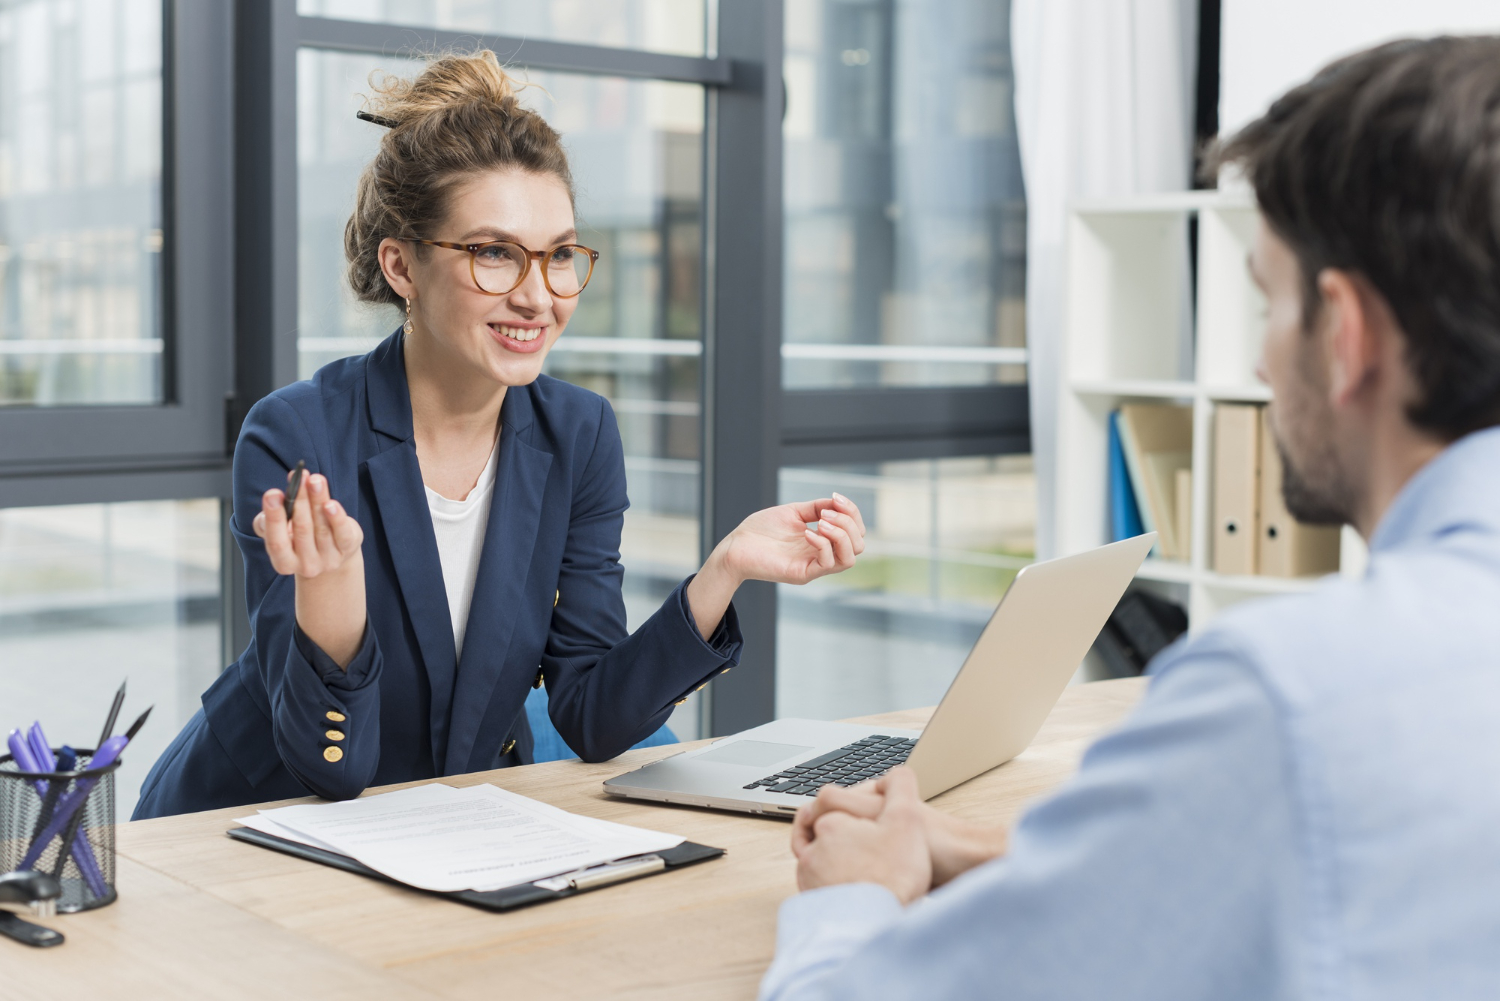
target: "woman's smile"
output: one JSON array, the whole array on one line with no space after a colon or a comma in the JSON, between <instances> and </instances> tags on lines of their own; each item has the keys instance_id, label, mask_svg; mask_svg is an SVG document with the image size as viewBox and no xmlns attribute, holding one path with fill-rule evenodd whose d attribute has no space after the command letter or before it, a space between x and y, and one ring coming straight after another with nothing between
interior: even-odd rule
<instances>
[{"instance_id":1,"label":"woman's smile","mask_svg":"<svg viewBox=\"0 0 1500 1001\"><path fill-rule=\"evenodd\" d=\"M517 353L528 354L540 351L547 343L546 335L548 324L542 323L518 323L490 322L488 326L495 340L504 348Z\"/></svg>"}]
</instances>

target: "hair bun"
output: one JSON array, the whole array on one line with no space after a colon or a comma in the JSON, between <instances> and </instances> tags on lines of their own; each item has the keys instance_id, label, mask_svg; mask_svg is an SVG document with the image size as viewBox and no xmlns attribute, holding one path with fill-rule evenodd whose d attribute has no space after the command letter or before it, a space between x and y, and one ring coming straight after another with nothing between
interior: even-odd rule
<instances>
[{"instance_id":1,"label":"hair bun","mask_svg":"<svg viewBox=\"0 0 1500 1001\"><path fill-rule=\"evenodd\" d=\"M382 136L378 151L360 178L353 212L344 230L348 283L361 302L400 304L403 300L390 288L379 263L379 244L385 239L408 240L430 238L432 229L446 217L448 193L456 180L496 170L517 170L556 177L573 197L573 183L561 137L539 114L522 106L517 99L519 88L490 50L469 54L448 54L434 58L415 79L373 74L369 85L374 93L366 112L391 129Z\"/></svg>"},{"instance_id":2,"label":"hair bun","mask_svg":"<svg viewBox=\"0 0 1500 1001\"><path fill-rule=\"evenodd\" d=\"M435 59L413 80L383 74L377 81L374 73L369 83L376 96L368 102L369 110L402 125L451 110L456 106L477 103L489 105L500 111L511 112L515 105L515 97L521 88L501 66L494 52L486 49L468 55L448 54Z\"/></svg>"}]
</instances>

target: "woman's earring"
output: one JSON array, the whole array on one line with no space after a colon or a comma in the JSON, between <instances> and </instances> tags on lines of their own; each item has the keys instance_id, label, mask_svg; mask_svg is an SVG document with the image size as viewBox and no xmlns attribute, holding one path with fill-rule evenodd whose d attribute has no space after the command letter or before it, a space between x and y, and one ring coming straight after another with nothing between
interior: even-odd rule
<instances>
[{"instance_id":1,"label":"woman's earring","mask_svg":"<svg viewBox=\"0 0 1500 1001\"><path fill-rule=\"evenodd\" d=\"M411 317L411 306L410 299L406 298L406 318L402 328L404 335L409 336L413 333L413 323Z\"/></svg>"}]
</instances>

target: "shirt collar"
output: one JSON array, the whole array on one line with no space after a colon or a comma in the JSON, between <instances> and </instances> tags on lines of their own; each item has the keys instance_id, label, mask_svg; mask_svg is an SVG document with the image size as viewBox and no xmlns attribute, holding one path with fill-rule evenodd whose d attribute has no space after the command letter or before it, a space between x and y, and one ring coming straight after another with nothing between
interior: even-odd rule
<instances>
[{"instance_id":1,"label":"shirt collar","mask_svg":"<svg viewBox=\"0 0 1500 1001\"><path fill-rule=\"evenodd\" d=\"M1478 528L1491 531L1500 530L1500 427L1492 427L1471 433L1455 442L1419 470L1400 491L1382 518L1370 542L1371 551L1391 550L1419 538L1440 535L1464 528Z\"/></svg>"}]
</instances>

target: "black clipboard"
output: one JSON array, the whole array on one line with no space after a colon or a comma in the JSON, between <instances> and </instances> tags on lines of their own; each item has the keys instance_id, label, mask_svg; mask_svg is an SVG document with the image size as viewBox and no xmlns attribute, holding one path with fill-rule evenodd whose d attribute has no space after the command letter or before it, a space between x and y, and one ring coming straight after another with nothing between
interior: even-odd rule
<instances>
[{"instance_id":1,"label":"black clipboard","mask_svg":"<svg viewBox=\"0 0 1500 1001\"><path fill-rule=\"evenodd\" d=\"M613 872L608 871L592 878L586 875L575 884L552 890L527 883L491 891L432 891L410 886L374 870L347 856L305 845L245 827L236 827L226 832L231 838L431 895L447 898L490 911L508 911L569 896L718 858L725 854L725 850L686 841L670 849L622 860ZM651 858L660 858L662 864L648 863Z\"/></svg>"}]
</instances>

